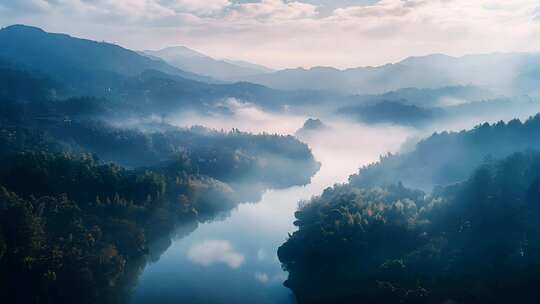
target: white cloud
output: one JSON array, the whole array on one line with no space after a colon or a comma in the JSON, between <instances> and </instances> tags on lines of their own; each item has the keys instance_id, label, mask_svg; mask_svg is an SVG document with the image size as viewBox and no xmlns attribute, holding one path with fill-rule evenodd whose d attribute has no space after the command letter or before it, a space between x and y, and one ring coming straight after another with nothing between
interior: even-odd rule
<instances>
[{"instance_id":1,"label":"white cloud","mask_svg":"<svg viewBox=\"0 0 540 304\"><path fill-rule=\"evenodd\" d=\"M50 1L42 0L5 0L0 3L0 8L8 9L14 11L12 10L17 10L24 11L29 13L32 12L32 13L46 10L50 8Z\"/></svg>"},{"instance_id":2,"label":"white cloud","mask_svg":"<svg viewBox=\"0 0 540 304\"><path fill-rule=\"evenodd\" d=\"M254 275L255 279L261 283L268 283L268 282L270 279L268 275L269 274L258 272L257 271Z\"/></svg>"},{"instance_id":3,"label":"white cloud","mask_svg":"<svg viewBox=\"0 0 540 304\"><path fill-rule=\"evenodd\" d=\"M343 6L331 12L319 13L323 8L314 1L260 0L240 3L235 0L16 0L1 0L5 13L0 9L0 22L4 25L11 23L28 23L59 32L67 32L99 40L114 41L131 48L142 49L153 49L173 45L188 45L212 56L253 61L280 68L295 66L332 65L340 67L381 64L399 60L411 55L421 55L431 53L444 53L452 55L471 53L501 51L540 51L540 29L538 0L413 0L343 1ZM368 5L350 4L367 2L375 4Z\"/></svg>"},{"instance_id":4,"label":"white cloud","mask_svg":"<svg viewBox=\"0 0 540 304\"><path fill-rule=\"evenodd\" d=\"M317 6L296 1L290 2L286 2L282 0L261 0L260 2L252 3L246 3L235 5L231 10L229 15L227 16L228 20L235 21L248 20L271 21L287 20L294 19L313 18L317 16Z\"/></svg>"},{"instance_id":5,"label":"white cloud","mask_svg":"<svg viewBox=\"0 0 540 304\"><path fill-rule=\"evenodd\" d=\"M171 123L181 127L190 127L194 125L204 125L211 128L229 130L236 128L245 131L257 133L270 132L268 133L289 134L294 133L304 121L304 118L292 115L280 115L282 123L276 125L276 114L265 112L254 105L250 103L243 102L234 98L228 98L218 105L230 111L230 114L224 114L217 112L210 116L206 115L203 116L196 113L181 113L176 116L172 116L170 120Z\"/></svg>"},{"instance_id":6,"label":"white cloud","mask_svg":"<svg viewBox=\"0 0 540 304\"><path fill-rule=\"evenodd\" d=\"M374 5L358 6L354 6L343 8L339 8L334 11L334 17L343 18L352 18L375 17L381 18L384 17L401 17L406 15L412 11L415 7L414 3L418 2L418 5L425 2L413 1L400 1L384 0Z\"/></svg>"},{"instance_id":7,"label":"white cloud","mask_svg":"<svg viewBox=\"0 0 540 304\"><path fill-rule=\"evenodd\" d=\"M210 266L217 263L223 263L234 269L238 268L244 263L244 256L237 252L229 242L224 240L207 240L193 245L188 251L187 256L193 263L205 266Z\"/></svg>"},{"instance_id":8,"label":"white cloud","mask_svg":"<svg viewBox=\"0 0 540 304\"><path fill-rule=\"evenodd\" d=\"M229 0L203 0L205 1L197 0L160 0L157 2L164 6L172 8L179 12L186 12L203 15L208 15L219 12L223 11L224 9L232 4Z\"/></svg>"},{"instance_id":9,"label":"white cloud","mask_svg":"<svg viewBox=\"0 0 540 304\"><path fill-rule=\"evenodd\" d=\"M264 249L263 250L262 248L257 251L257 257L259 261L264 261L266 259L267 255Z\"/></svg>"}]
</instances>

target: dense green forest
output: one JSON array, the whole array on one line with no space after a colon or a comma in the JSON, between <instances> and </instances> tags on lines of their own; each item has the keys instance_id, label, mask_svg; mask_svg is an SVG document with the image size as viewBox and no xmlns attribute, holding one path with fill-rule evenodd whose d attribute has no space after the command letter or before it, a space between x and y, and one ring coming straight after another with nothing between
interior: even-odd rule
<instances>
[{"instance_id":1,"label":"dense green forest","mask_svg":"<svg viewBox=\"0 0 540 304\"><path fill-rule=\"evenodd\" d=\"M87 114L66 116L72 100L52 103L30 103L2 102L0 133L0 189L2 197L0 205L0 266L3 270L0 280L3 294L19 298L19 303L58 303L110 301L115 302L130 285L127 281L135 270L143 266L151 244L169 236L180 226L196 227L197 222L206 221L225 214L241 202L256 200L265 189L306 184L319 167L308 147L289 136L253 135L236 131L224 133L201 128L179 129L168 125L165 131L144 132L139 130L115 128L102 121L86 119ZM96 99L79 99L79 105ZM289 171L292 166L298 170Z\"/></svg>"},{"instance_id":2,"label":"dense green forest","mask_svg":"<svg viewBox=\"0 0 540 304\"><path fill-rule=\"evenodd\" d=\"M312 115L342 119L346 116L362 123L431 127L435 121L469 118L481 114L500 114L519 108L524 114L540 109L534 98L526 96L507 98L484 85L464 85L435 79L414 63L425 59L410 59L378 69L340 71L329 67L272 72L264 77L311 74L330 83L341 82L338 87L307 81L311 89L286 91L246 82L227 83L178 69L164 61L111 44L49 33L37 28L18 25L0 29L0 292L7 303L120 303L128 301L128 296L147 263L157 260L174 238L188 235L200 224L227 217L239 204L258 201L266 190L309 184L320 166L308 145L291 136L214 130L199 126L180 128L166 122L180 113L235 118L234 110L226 105L231 98L273 117ZM534 288L540 277L540 226L537 219L540 215L540 114L523 121L517 120L480 125L469 131L436 133L416 144L414 150L382 156L378 162L364 167L346 183L326 189L322 195L301 203L295 215L298 228L277 252L284 270L290 273L285 285L292 290L300 303L477 303L540 302ZM339 80L365 73L373 92L387 92L373 95L349 95L356 90L332 90L352 83ZM295 136L340 135L319 119L308 119ZM250 280L269 285L280 277L257 272ZM426 89L404 87L416 78L400 79L403 75L418 76ZM527 79L534 80L536 74L528 70ZM522 57L534 64L536 56ZM535 81L521 83L531 89ZM437 56L435 61L453 59Z\"/></svg>"},{"instance_id":3,"label":"dense green forest","mask_svg":"<svg viewBox=\"0 0 540 304\"><path fill-rule=\"evenodd\" d=\"M364 187L370 187L401 182L406 186L423 189L429 191L435 186L461 181L471 174L475 167L487 158L501 158L509 155L514 152L540 149L540 114L523 122L516 119L512 120L507 123L501 122L491 124L485 123L467 131L436 133L418 143L412 151L399 154L389 154L381 157L380 161L360 169L359 173L350 177L350 183L355 186Z\"/></svg>"},{"instance_id":4,"label":"dense green forest","mask_svg":"<svg viewBox=\"0 0 540 304\"><path fill-rule=\"evenodd\" d=\"M200 127L183 129L164 124L153 125L151 131L115 127L102 120L86 119L89 114L99 110L99 102L91 98L46 103L26 104L4 102L0 104L0 121L3 122L0 135L6 139L1 145L6 145L1 153L14 152L18 150L33 150L37 144L52 152L66 151L95 153L101 160L110 161L132 168L147 166L166 167L179 160L180 155L188 160L190 172L210 175L229 182L257 181L273 187L282 187L291 184L305 184L309 181L304 172L313 172L318 168L308 147L291 136L283 136L266 134L253 135L235 130L228 132L215 131ZM284 174L282 169L293 166L298 167L298 172ZM79 114L74 115L72 108L72 104Z\"/></svg>"},{"instance_id":5,"label":"dense green forest","mask_svg":"<svg viewBox=\"0 0 540 304\"><path fill-rule=\"evenodd\" d=\"M207 129L203 127L180 128L162 123L138 122L127 127L122 122L128 117L143 117L148 114L144 109L160 108L155 101L163 96L143 101L137 99L138 93L126 94L123 101L103 97L79 96L73 93L85 92L68 81L60 82L37 71L24 70L4 62L0 66L0 270L0 291L8 301L20 303L116 303L123 302L149 258L155 260L169 245L173 236L185 234L196 228L198 223L225 216L240 203L258 200L266 189L308 184L319 167L307 145L290 136L266 134L255 135L235 130L226 132ZM97 44L95 51L103 56L103 66L110 66L107 53L126 52L119 49L101 50L105 46ZM212 84L205 84L204 88L192 87L196 81L179 79L199 93ZM65 76L72 72L84 79L89 75L65 69L57 73ZM54 36L59 42L74 43L66 36ZM12 52L13 57L34 58L33 54L17 54ZM137 71L123 71L121 64L115 73L137 73ZM44 33L35 32L37 38L48 40ZM138 82L132 85L148 90L152 89ZM138 55L129 53L130 60L139 60ZM10 46L2 46L0 50L5 55ZM50 62L39 66L44 69L51 68ZM197 103L202 101L190 95L189 99ZM80 47L92 42L77 41ZM220 94L212 94L209 98L218 98ZM172 95L182 93L173 89Z\"/></svg>"},{"instance_id":6,"label":"dense green forest","mask_svg":"<svg viewBox=\"0 0 540 304\"><path fill-rule=\"evenodd\" d=\"M135 129L116 128L102 121L86 118L96 107L75 107L90 111L71 115L70 101L28 103L2 102L0 133L0 189L2 197L0 205L0 266L3 270L0 280L2 293L19 299L18 303L58 303L110 301L115 302L130 285L124 282L134 270L141 268L153 242L166 238L180 226L196 227L196 222L207 221L225 214L241 202L257 200L265 189L306 184L319 167L308 147L291 136L255 135L234 131L225 133L202 128L180 129L170 126L162 131L145 132ZM75 100L80 105L97 100L89 98Z\"/></svg>"},{"instance_id":7,"label":"dense green forest","mask_svg":"<svg viewBox=\"0 0 540 304\"><path fill-rule=\"evenodd\" d=\"M296 214L298 230L280 247L278 254L284 268L290 273L285 285L293 290L300 303L507 303L516 301L522 303L537 303L540 299L534 285L540 280L540 247L538 218L540 214L540 154L519 152L499 161L489 160L479 167L463 182L436 189L430 196L419 190L409 190L401 184L372 188L362 188L353 183L328 188L321 196L301 205ZM420 167L416 174L423 174Z\"/></svg>"}]
</instances>

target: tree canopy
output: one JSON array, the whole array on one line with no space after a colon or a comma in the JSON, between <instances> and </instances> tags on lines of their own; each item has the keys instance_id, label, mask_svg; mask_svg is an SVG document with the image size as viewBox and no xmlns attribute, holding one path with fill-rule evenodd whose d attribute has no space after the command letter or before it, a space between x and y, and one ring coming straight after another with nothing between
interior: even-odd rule
<instances>
[{"instance_id":1,"label":"tree canopy","mask_svg":"<svg viewBox=\"0 0 540 304\"><path fill-rule=\"evenodd\" d=\"M513 301L532 303L540 300L534 285L540 278L540 242L538 225L540 194L540 153L517 153L499 161L487 161L473 172L465 181L452 185L438 188L429 196L418 190L409 190L400 184L367 189L351 183L327 189L321 196L301 205L296 214L298 230L280 247L278 254L284 268L290 273L285 285L293 290L300 303L506 303Z\"/></svg>"}]
</instances>

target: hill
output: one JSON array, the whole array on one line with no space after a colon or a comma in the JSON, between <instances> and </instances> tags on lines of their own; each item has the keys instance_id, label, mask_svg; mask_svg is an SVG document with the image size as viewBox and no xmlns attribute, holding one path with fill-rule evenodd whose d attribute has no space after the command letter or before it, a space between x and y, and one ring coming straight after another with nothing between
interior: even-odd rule
<instances>
[{"instance_id":1,"label":"hill","mask_svg":"<svg viewBox=\"0 0 540 304\"><path fill-rule=\"evenodd\" d=\"M468 55L461 57L453 57L439 54L417 57L411 57L397 63L374 67L363 67L341 70L328 67L316 67L309 69L300 68L283 70L271 73L241 78L242 80L257 83L277 89L294 90L311 88L315 82L321 90L328 90L356 94L379 94L389 91L412 87L421 88L437 88L451 86L465 86L470 85L490 87L496 89L500 92L512 95L526 91L538 93L537 87L540 73L540 54L532 53L495 53L489 54Z\"/></svg>"},{"instance_id":2,"label":"hill","mask_svg":"<svg viewBox=\"0 0 540 304\"><path fill-rule=\"evenodd\" d=\"M0 30L0 60L9 62L21 68L42 73L57 79L76 88L85 89L91 94L96 89L100 94L107 88L121 81L123 77L134 76L148 70L155 70L189 79L194 79L204 81L212 81L209 78L186 72L171 66L162 61L154 60L140 55L135 52L113 44L77 38L64 34L48 33L39 28L22 25L13 25ZM85 87L84 83L88 83Z\"/></svg>"},{"instance_id":3,"label":"hill","mask_svg":"<svg viewBox=\"0 0 540 304\"><path fill-rule=\"evenodd\" d=\"M143 51L143 53L161 59L174 66L183 70L210 77L222 80L226 80L269 72L273 71L272 70L262 66L244 62L238 62L227 60L218 60L183 46L169 47L164 49L152 51L152 50Z\"/></svg>"}]
</instances>

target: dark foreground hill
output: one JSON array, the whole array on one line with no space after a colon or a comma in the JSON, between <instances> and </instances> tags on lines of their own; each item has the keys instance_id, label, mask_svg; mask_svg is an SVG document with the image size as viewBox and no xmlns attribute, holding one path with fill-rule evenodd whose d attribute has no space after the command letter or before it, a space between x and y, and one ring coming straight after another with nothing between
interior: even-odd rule
<instances>
[{"instance_id":1,"label":"dark foreground hill","mask_svg":"<svg viewBox=\"0 0 540 304\"><path fill-rule=\"evenodd\" d=\"M300 303L505 303L516 301L523 303L534 303L539 301L536 284L540 279L540 226L537 220L540 215L540 154L518 154L499 161L487 162L479 167L463 182L439 189L430 195L398 185L367 189L350 184L329 188L320 196L301 206L296 214L298 230L278 250L279 259L290 275L285 285L293 290Z\"/></svg>"}]
</instances>

